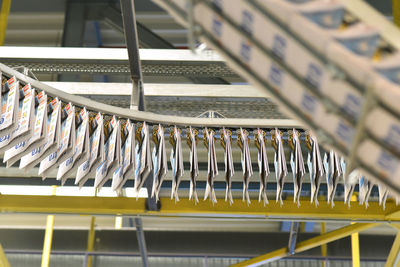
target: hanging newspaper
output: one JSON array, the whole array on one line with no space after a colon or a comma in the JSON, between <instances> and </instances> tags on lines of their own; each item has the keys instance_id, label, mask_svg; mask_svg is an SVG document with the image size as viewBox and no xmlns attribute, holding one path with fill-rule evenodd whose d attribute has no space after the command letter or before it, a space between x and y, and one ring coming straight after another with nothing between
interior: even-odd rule
<instances>
[{"instance_id":1,"label":"hanging newspaper","mask_svg":"<svg viewBox=\"0 0 400 267\"><path fill-rule=\"evenodd\" d=\"M74 150L75 142L75 107L70 103L63 108L62 114L61 133L57 150L41 161L39 168L39 174L44 178L54 169L58 167L60 163L72 156Z\"/></svg>"},{"instance_id":2,"label":"hanging newspaper","mask_svg":"<svg viewBox=\"0 0 400 267\"><path fill-rule=\"evenodd\" d=\"M0 142L7 141L9 137L8 135L12 133L13 130L17 127L18 107L19 98L20 94L19 83L14 76L6 82L4 87L5 91L2 95L1 101L1 107L0 130L0 137L1 135Z\"/></svg>"},{"instance_id":3,"label":"hanging newspaper","mask_svg":"<svg viewBox=\"0 0 400 267\"><path fill-rule=\"evenodd\" d=\"M324 174L324 167L322 159L320 154L318 142L315 136L310 132L306 137L306 144L309 151L307 159L307 164L310 176L311 190L311 203L318 205L318 194L320 186L321 180Z\"/></svg>"},{"instance_id":4,"label":"hanging newspaper","mask_svg":"<svg viewBox=\"0 0 400 267\"><path fill-rule=\"evenodd\" d=\"M112 181L112 190L119 192L122 188L128 179L133 175L135 167L135 125L128 119L123 129L123 134L125 137L124 144L121 149L120 164L118 168L114 171Z\"/></svg>"},{"instance_id":5,"label":"hanging newspaper","mask_svg":"<svg viewBox=\"0 0 400 267\"><path fill-rule=\"evenodd\" d=\"M29 169L33 167L45 158L52 154L57 150L61 135L61 103L58 98L54 98L48 105L46 99L41 99L40 103L44 104L43 111L41 108L39 111L39 107L43 107L39 104L38 110L35 123L35 133L31 140L33 141L29 146L29 150L28 151L32 149L32 151L21 158L20 165L19 169ZM43 120L40 120L40 116L43 116ZM44 114L40 113L43 112Z\"/></svg>"},{"instance_id":6,"label":"hanging newspaper","mask_svg":"<svg viewBox=\"0 0 400 267\"><path fill-rule=\"evenodd\" d=\"M359 181L362 175L360 171L358 169L354 169L351 173L347 175L346 170L346 165L342 164L343 177L344 183L344 201L345 205L347 203L350 208L351 199L354 191L355 186Z\"/></svg>"},{"instance_id":7,"label":"hanging newspaper","mask_svg":"<svg viewBox=\"0 0 400 267\"><path fill-rule=\"evenodd\" d=\"M218 174L218 169L216 156L215 143L215 133L213 130L205 128L204 133L203 131L204 138L203 136L204 143L206 147L208 150L208 168L207 181L204 199L210 198L210 199L213 204L217 202L217 200L214 188L214 182L215 178Z\"/></svg>"},{"instance_id":8,"label":"hanging newspaper","mask_svg":"<svg viewBox=\"0 0 400 267\"><path fill-rule=\"evenodd\" d=\"M229 200L229 204L232 205L233 204L232 187L232 178L234 175L234 169L232 153L232 136L231 138L232 133L231 131L224 128L221 131L221 144L224 149L224 153L225 173L226 188L225 197L225 201Z\"/></svg>"},{"instance_id":9,"label":"hanging newspaper","mask_svg":"<svg viewBox=\"0 0 400 267\"><path fill-rule=\"evenodd\" d=\"M121 147L121 136L120 121L113 116L108 126L109 137L104 146L105 156L105 160L98 166L96 170L95 181L95 188L101 189L107 180L111 178L114 172L120 163L120 159L121 153L120 151Z\"/></svg>"},{"instance_id":10,"label":"hanging newspaper","mask_svg":"<svg viewBox=\"0 0 400 267\"><path fill-rule=\"evenodd\" d=\"M17 126L7 137L4 141L0 142L0 153L7 150L16 145L28 139L32 134L34 129L33 125L34 121L33 115L34 111L35 91L32 89L30 84L26 84L22 89L20 93L20 97L19 102L17 120Z\"/></svg>"},{"instance_id":11,"label":"hanging newspaper","mask_svg":"<svg viewBox=\"0 0 400 267\"><path fill-rule=\"evenodd\" d=\"M389 195L389 190L386 188L387 187L381 184L378 184L379 201L379 205L384 207L382 208L385 209L385 206L387 198Z\"/></svg>"},{"instance_id":12,"label":"hanging newspaper","mask_svg":"<svg viewBox=\"0 0 400 267\"><path fill-rule=\"evenodd\" d=\"M373 186L372 182L371 182L364 177L366 176L361 176L360 180L359 181L359 201L360 205L365 205L365 207L368 207L368 200L372 190Z\"/></svg>"},{"instance_id":13,"label":"hanging newspaper","mask_svg":"<svg viewBox=\"0 0 400 267\"><path fill-rule=\"evenodd\" d=\"M289 135L289 144L292 150L290 158L290 162L293 175L294 189L294 202L298 204L299 207L300 203L300 198L303 180L303 178L305 174L305 168L300 143L300 133L294 129L293 130Z\"/></svg>"},{"instance_id":14,"label":"hanging newspaper","mask_svg":"<svg viewBox=\"0 0 400 267\"><path fill-rule=\"evenodd\" d=\"M91 177L95 177L96 170L99 165L104 161L105 157L104 145L103 116L99 112L91 122L92 127L92 134L90 137L90 150L89 159L88 159L78 167L77 173L76 175L75 184L79 184L81 188L87 180Z\"/></svg>"},{"instance_id":15,"label":"hanging newspaper","mask_svg":"<svg viewBox=\"0 0 400 267\"><path fill-rule=\"evenodd\" d=\"M152 164L150 147L150 143L149 130L145 121L142 126L137 128L136 133L136 140L137 140L136 144L135 153L136 157L135 161L136 163L135 176L135 180L134 187L137 193L139 192L149 175L153 167Z\"/></svg>"},{"instance_id":16,"label":"hanging newspaper","mask_svg":"<svg viewBox=\"0 0 400 267\"><path fill-rule=\"evenodd\" d=\"M283 146L282 138L282 134L278 129L274 129L276 130L272 133L272 146L274 147L275 151L274 164L276 176L277 185L277 189L276 202L279 202L281 206L283 203L282 197L284 182L284 180L287 174L287 168L285 156Z\"/></svg>"},{"instance_id":17,"label":"hanging newspaper","mask_svg":"<svg viewBox=\"0 0 400 267\"><path fill-rule=\"evenodd\" d=\"M324 165L328 190L328 198L327 202L334 206L334 198L337 186L339 179L342 174L342 171L338 156L335 152L331 150L329 153L325 153L324 160Z\"/></svg>"},{"instance_id":18,"label":"hanging newspaper","mask_svg":"<svg viewBox=\"0 0 400 267\"><path fill-rule=\"evenodd\" d=\"M266 191L267 187L267 183L268 177L270 173L268 160L267 156L266 145L266 133L264 130L258 129L254 131L255 137L255 144L258 150L258 161L260 180L259 203L263 198L264 207L267 203L268 205L267 193Z\"/></svg>"},{"instance_id":19,"label":"hanging newspaper","mask_svg":"<svg viewBox=\"0 0 400 267\"><path fill-rule=\"evenodd\" d=\"M47 95L42 91L34 98L35 103L31 117L31 129L29 130L29 134L25 136L25 139L6 151L4 155L3 161L7 163L7 167L11 166L17 161L23 157L27 153L24 151L29 151L32 147L40 145L45 142L44 138L47 134L47 127L44 126L44 121L47 121Z\"/></svg>"},{"instance_id":20,"label":"hanging newspaper","mask_svg":"<svg viewBox=\"0 0 400 267\"><path fill-rule=\"evenodd\" d=\"M179 185L184 172L182 152L181 135L181 130L174 126L173 131L171 131L170 136L170 142L172 146L170 157L171 164L172 168L172 182L171 199L175 197L175 201L179 201L178 192Z\"/></svg>"},{"instance_id":21,"label":"hanging newspaper","mask_svg":"<svg viewBox=\"0 0 400 267\"><path fill-rule=\"evenodd\" d=\"M89 125L88 127L89 119L89 115L85 107L80 112L77 121L77 125L79 125L76 131L75 143L73 155L59 165L57 176L57 180L61 180L61 184L63 185L68 177L70 176L77 166L79 166L88 159L90 151L89 150Z\"/></svg>"},{"instance_id":22,"label":"hanging newspaper","mask_svg":"<svg viewBox=\"0 0 400 267\"><path fill-rule=\"evenodd\" d=\"M153 135L153 140L155 144L152 155L153 161L153 185L151 195L152 199L154 196L157 202L159 199L159 194L164 179L167 173L168 169L167 159L165 145L164 133L164 129L160 124L154 128Z\"/></svg>"},{"instance_id":23,"label":"hanging newspaper","mask_svg":"<svg viewBox=\"0 0 400 267\"><path fill-rule=\"evenodd\" d=\"M248 190L250 179L253 173L251 160L249 146L248 131L241 128L240 129L238 133L238 144L241 150L241 159L243 174L243 201L247 200L246 201L248 205L251 203L249 194Z\"/></svg>"},{"instance_id":24,"label":"hanging newspaper","mask_svg":"<svg viewBox=\"0 0 400 267\"><path fill-rule=\"evenodd\" d=\"M195 203L199 203L198 196L196 189L197 178L199 174L198 160L197 155L198 132L197 130L192 128L193 127L189 127L189 129L187 133L187 143L190 149L190 185L189 200L194 199Z\"/></svg>"}]
</instances>

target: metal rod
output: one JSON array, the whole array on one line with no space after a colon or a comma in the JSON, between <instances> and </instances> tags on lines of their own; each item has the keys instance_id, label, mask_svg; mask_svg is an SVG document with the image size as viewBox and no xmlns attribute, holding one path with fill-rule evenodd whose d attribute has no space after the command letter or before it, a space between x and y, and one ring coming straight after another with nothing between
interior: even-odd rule
<instances>
[{"instance_id":1,"label":"metal rod","mask_svg":"<svg viewBox=\"0 0 400 267\"><path fill-rule=\"evenodd\" d=\"M364 224L356 223L327 233L298 243L294 253L299 253L319 246L336 240L341 239L350 235L370 228L379 225L375 223L368 224ZM289 252L287 247L285 247L274 251L239 263L231 266L232 267L257 266L277 260L284 258L284 257L289 256Z\"/></svg>"},{"instance_id":2,"label":"metal rod","mask_svg":"<svg viewBox=\"0 0 400 267\"><path fill-rule=\"evenodd\" d=\"M0 267L10 267L10 266L9 262L1 245L0 243Z\"/></svg>"},{"instance_id":3,"label":"metal rod","mask_svg":"<svg viewBox=\"0 0 400 267\"><path fill-rule=\"evenodd\" d=\"M91 220L90 227L88 235L88 241L87 250L88 252L92 252L94 248L95 234L95 217L93 216L92 215ZM92 265L92 257L94 256L88 255L87 262L87 267L91 267Z\"/></svg>"},{"instance_id":4,"label":"metal rod","mask_svg":"<svg viewBox=\"0 0 400 267\"><path fill-rule=\"evenodd\" d=\"M323 244L322 246L321 244L321 255L324 257L328 256L327 255L327 244ZM323 222L319 225L321 225L321 232L320 230L321 235L326 233L326 224L327 223ZM325 258L322 262L322 267L327 267L327 261Z\"/></svg>"},{"instance_id":5,"label":"metal rod","mask_svg":"<svg viewBox=\"0 0 400 267\"><path fill-rule=\"evenodd\" d=\"M0 46L3 46L4 44L7 26L8 24L8 18L10 11L11 4L11 0L3 0L2 3L0 14Z\"/></svg>"},{"instance_id":6,"label":"metal rod","mask_svg":"<svg viewBox=\"0 0 400 267\"><path fill-rule=\"evenodd\" d=\"M360 259L359 240L359 236L358 232L351 234L352 255L352 266L355 267L360 267ZM351 198L352 201L356 201L357 200L357 196L355 195L354 194ZM353 224L355 223L350 223Z\"/></svg>"},{"instance_id":7,"label":"metal rod","mask_svg":"<svg viewBox=\"0 0 400 267\"><path fill-rule=\"evenodd\" d=\"M299 227L299 222L297 222L293 221L291 224L289 240L288 248L289 250L289 254L294 254L295 252Z\"/></svg>"},{"instance_id":8,"label":"metal rod","mask_svg":"<svg viewBox=\"0 0 400 267\"><path fill-rule=\"evenodd\" d=\"M394 24L400 27L400 1L398 0L392 0L392 8L393 20Z\"/></svg>"},{"instance_id":9,"label":"metal rod","mask_svg":"<svg viewBox=\"0 0 400 267\"><path fill-rule=\"evenodd\" d=\"M52 241L54 222L54 215L48 215L47 217L44 241L42 257L41 267L48 267L49 265L50 256L51 250ZM53 186L53 190L52 195L55 196L56 194L56 186Z\"/></svg>"},{"instance_id":10,"label":"metal rod","mask_svg":"<svg viewBox=\"0 0 400 267\"><path fill-rule=\"evenodd\" d=\"M400 265L400 232L398 231L392 246L389 254L386 261L385 266L386 267L395 267Z\"/></svg>"},{"instance_id":11,"label":"metal rod","mask_svg":"<svg viewBox=\"0 0 400 267\"><path fill-rule=\"evenodd\" d=\"M142 260L142 266L144 267L148 267L148 261L147 250L144 233L142 225L142 221L141 218L137 217L135 217L134 221L135 225L139 248L141 254Z\"/></svg>"}]
</instances>

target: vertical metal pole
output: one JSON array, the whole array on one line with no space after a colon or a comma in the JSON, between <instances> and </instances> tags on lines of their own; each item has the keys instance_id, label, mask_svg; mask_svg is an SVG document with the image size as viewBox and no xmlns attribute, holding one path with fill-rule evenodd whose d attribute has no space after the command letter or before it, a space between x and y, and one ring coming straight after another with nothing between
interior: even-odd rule
<instances>
[{"instance_id":1,"label":"vertical metal pole","mask_svg":"<svg viewBox=\"0 0 400 267\"><path fill-rule=\"evenodd\" d=\"M10 266L9 262L1 245L0 243L0 267L10 267Z\"/></svg>"},{"instance_id":2,"label":"vertical metal pole","mask_svg":"<svg viewBox=\"0 0 400 267\"><path fill-rule=\"evenodd\" d=\"M89 228L88 239L87 250L88 252L92 252L94 248L95 234L95 218L93 215L91 218L90 230ZM87 258L87 267L91 267L92 265L93 256L92 255L88 255Z\"/></svg>"},{"instance_id":3,"label":"vertical metal pole","mask_svg":"<svg viewBox=\"0 0 400 267\"><path fill-rule=\"evenodd\" d=\"M142 260L142 266L144 267L148 267L148 263L147 250L144 233L142 225L142 221L141 218L137 217L136 216L134 220L135 224L137 237L138 241L139 249L141 254Z\"/></svg>"},{"instance_id":4,"label":"vertical metal pole","mask_svg":"<svg viewBox=\"0 0 400 267\"><path fill-rule=\"evenodd\" d=\"M10 11L11 4L11 0L3 0L2 3L0 14L0 46L3 46L4 44L5 38L8 22L8 18Z\"/></svg>"},{"instance_id":5,"label":"vertical metal pole","mask_svg":"<svg viewBox=\"0 0 400 267\"><path fill-rule=\"evenodd\" d=\"M289 240L288 248L289 250L289 254L294 254L295 252L299 227L299 222L292 222L291 225Z\"/></svg>"},{"instance_id":6,"label":"vertical metal pole","mask_svg":"<svg viewBox=\"0 0 400 267\"><path fill-rule=\"evenodd\" d=\"M400 0L392 0L392 8L393 20L394 24L396 24L399 28L400 26Z\"/></svg>"},{"instance_id":7,"label":"vertical metal pole","mask_svg":"<svg viewBox=\"0 0 400 267\"><path fill-rule=\"evenodd\" d=\"M322 246L321 244L321 255L324 257L328 256L327 255L327 244L323 244ZM320 230L321 235L326 233L326 224L327 223L323 222L321 224L321 232ZM323 267L327 267L327 261L325 258L322 262L321 266Z\"/></svg>"},{"instance_id":8,"label":"vertical metal pole","mask_svg":"<svg viewBox=\"0 0 400 267\"><path fill-rule=\"evenodd\" d=\"M359 234L358 232L351 235L352 254L352 259L353 267L360 267L360 259L359 240ZM355 195L354 194L351 198L351 201L355 201L357 200L357 196ZM355 223L350 223L353 224Z\"/></svg>"},{"instance_id":9,"label":"vertical metal pole","mask_svg":"<svg viewBox=\"0 0 400 267\"><path fill-rule=\"evenodd\" d=\"M143 92L142 79L141 65L140 61L139 46L137 30L136 20L134 4L134 0L120 0L121 5L121 9L123 21L124 31L128 54L129 59L131 76L133 83L131 99L131 109L138 109L144 111L145 108Z\"/></svg>"},{"instance_id":10,"label":"vertical metal pole","mask_svg":"<svg viewBox=\"0 0 400 267\"><path fill-rule=\"evenodd\" d=\"M42 256L42 258L41 267L48 267L49 265L50 256L51 250L52 241L54 222L54 215L49 215L47 216L44 242ZM56 195L56 186L53 186L53 188L52 195Z\"/></svg>"}]
</instances>

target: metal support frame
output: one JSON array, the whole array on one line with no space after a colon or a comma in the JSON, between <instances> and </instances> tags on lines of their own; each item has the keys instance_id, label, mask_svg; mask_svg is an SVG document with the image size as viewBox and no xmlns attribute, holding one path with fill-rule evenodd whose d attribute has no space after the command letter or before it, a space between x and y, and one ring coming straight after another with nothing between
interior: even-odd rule
<instances>
[{"instance_id":1,"label":"metal support frame","mask_svg":"<svg viewBox=\"0 0 400 267\"><path fill-rule=\"evenodd\" d=\"M88 234L88 238L87 251L88 253L93 252L95 239L95 217L93 216L91 216L91 220L90 227ZM86 267L91 267L92 265L93 257L94 256L86 254L88 255L85 255L85 261L83 266Z\"/></svg>"},{"instance_id":2,"label":"metal support frame","mask_svg":"<svg viewBox=\"0 0 400 267\"><path fill-rule=\"evenodd\" d=\"M46 220L46 224L44 240L42 256L41 267L48 267L49 265L51 249L53 233L54 223L54 215L48 215ZM52 191L53 198L56 194L56 186L53 186L53 193Z\"/></svg>"},{"instance_id":3,"label":"metal support frame","mask_svg":"<svg viewBox=\"0 0 400 267\"><path fill-rule=\"evenodd\" d=\"M353 201L350 208L342 202L336 202L334 210L327 202L321 202L318 207L309 202L305 202L299 207L290 199L284 200L282 206L278 203L270 202L265 208L262 203L254 202L249 206L241 201L235 201L232 206L222 200L213 206L211 202L203 201L197 204L187 199L180 199L179 203L167 198L160 198L161 207L159 211L147 211L145 198L116 197L89 197L67 196L40 196L0 195L0 211L5 212L33 213L72 214L84 214L121 215L170 216L189 217L194 215L198 216L213 217L234 217L243 216L243 219L253 218L264 219L279 221L285 220L296 221L325 221L348 222L352 221L357 222L382 222L400 223L400 208L392 201L388 201L385 210L376 202L371 202L367 210Z\"/></svg>"},{"instance_id":4,"label":"metal support frame","mask_svg":"<svg viewBox=\"0 0 400 267\"><path fill-rule=\"evenodd\" d=\"M395 267L400 266L400 231L398 231L393 243L392 247L386 261L385 266L386 267Z\"/></svg>"},{"instance_id":5,"label":"metal support frame","mask_svg":"<svg viewBox=\"0 0 400 267\"><path fill-rule=\"evenodd\" d=\"M321 247L321 256L325 257L326 259L327 255L327 244L322 244ZM321 225L321 232L320 230L321 235L326 233L326 224L325 222L321 222L320 227ZM321 266L323 267L327 267L327 260L325 259L320 263L322 263Z\"/></svg>"},{"instance_id":6,"label":"metal support frame","mask_svg":"<svg viewBox=\"0 0 400 267\"><path fill-rule=\"evenodd\" d=\"M355 267L360 267L360 258L359 239L359 234L357 233L353 233L351 236L352 257L352 266ZM352 194L351 201L357 201L357 196Z\"/></svg>"},{"instance_id":7,"label":"metal support frame","mask_svg":"<svg viewBox=\"0 0 400 267\"><path fill-rule=\"evenodd\" d=\"M3 0L2 3L0 13L0 46L3 46L4 44L7 26L8 24L8 17L10 12L11 4L11 0Z\"/></svg>"},{"instance_id":8,"label":"metal support frame","mask_svg":"<svg viewBox=\"0 0 400 267\"><path fill-rule=\"evenodd\" d=\"M297 241L297 237L299 229L299 227L300 223L298 222L293 221L291 224L289 240L288 248L289 250L289 254L294 254L295 252L296 245Z\"/></svg>"},{"instance_id":9,"label":"metal support frame","mask_svg":"<svg viewBox=\"0 0 400 267\"><path fill-rule=\"evenodd\" d=\"M148 267L148 260L146 243L143 229L142 222L141 218L137 217L134 218L134 223L136 228L136 232L138 241L139 248L142 259L142 266L144 267Z\"/></svg>"},{"instance_id":10,"label":"metal support frame","mask_svg":"<svg viewBox=\"0 0 400 267\"><path fill-rule=\"evenodd\" d=\"M131 110L105 104L91 100L87 98L69 94L28 77L0 63L0 69L3 73L3 75L15 76L22 83L30 83L33 87L45 91L49 96L57 97L62 101L71 102L75 105L85 107L89 110L99 112L106 114L111 114L121 118L127 118L138 121L145 121L149 123L158 123L170 125L185 126L190 125L194 127L198 126L203 127L231 127L260 128L301 128L302 125L293 120L245 119L229 119L225 118L221 119L196 118L190 117L185 117L162 115L149 112L144 112L135 110Z\"/></svg>"},{"instance_id":11,"label":"metal support frame","mask_svg":"<svg viewBox=\"0 0 400 267\"><path fill-rule=\"evenodd\" d=\"M6 256L2 246L1 245L0 243L0 267L10 267L9 261L8 260Z\"/></svg>"},{"instance_id":12,"label":"metal support frame","mask_svg":"<svg viewBox=\"0 0 400 267\"><path fill-rule=\"evenodd\" d=\"M299 253L322 245L348 236L354 233L357 233L376 226L379 224L375 223L366 223L364 224L360 223L356 223L350 225L307 240L301 242L296 245L295 253ZM277 260L290 255L287 247L285 247L274 251L254 258L249 260L244 261L234 265L231 267L254 266L258 266L270 262Z\"/></svg>"},{"instance_id":13,"label":"metal support frame","mask_svg":"<svg viewBox=\"0 0 400 267\"><path fill-rule=\"evenodd\" d=\"M141 47L149 48L164 49L176 49L173 45L152 31L144 25L139 22L136 22L137 29L138 41ZM123 23L121 17L121 12L113 7L109 6L104 10L103 15L105 21L118 31L124 32ZM229 84L225 80L221 78L205 77L188 77L192 82L200 84Z\"/></svg>"},{"instance_id":14,"label":"metal support frame","mask_svg":"<svg viewBox=\"0 0 400 267\"><path fill-rule=\"evenodd\" d=\"M123 22L125 39L128 53L131 76L133 83L132 93L131 100L131 109L135 107L140 111L144 111L144 103L141 103L143 97L144 101L142 82L142 76L139 49L135 11L134 0L120 0Z\"/></svg>"},{"instance_id":15,"label":"metal support frame","mask_svg":"<svg viewBox=\"0 0 400 267\"><path fill-rule=\"evenodd\" d=\"M353 233L351 236L352 254L352 266L355 267L360 267L360 257L359 240L359 236L358 231L357 233Z\"/></svg>"},{"instance_id":16,"label":"metal support frame","mask_svg":"<svg viewBox=\"0 0 400 267\"><path fill-rule=\"evenodd\" d=\"M85 31L86 7L86 3L78 1L68 0L67 3L62 41L62 47L81 47L83 43L84 31Z\"/></svg>"},{"instance_id":17,"label":"metal support frame","mask_svg":"<svg viewBox=\"0 0 400 267\"><path fill-rule=\"evenodd\" d=\"M394 24L396 24L399 28L400 26L400 1L398 0L392 0L392 8L393 20Z\"/></svg>"}]
</instances>

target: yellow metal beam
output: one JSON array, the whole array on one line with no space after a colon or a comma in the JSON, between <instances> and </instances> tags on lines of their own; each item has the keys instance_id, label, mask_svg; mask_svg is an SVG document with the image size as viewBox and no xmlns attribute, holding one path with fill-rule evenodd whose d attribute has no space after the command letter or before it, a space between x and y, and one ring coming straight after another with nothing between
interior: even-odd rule
<instances>
[{"instance_id":1,"label":"yellow metal beam","mask_svg":"<svg viewBox=\"0 0 400 267\"><path fill-rule=\"evenodd\" d=\"M300 253L307 250L317 247L330 242L343 238L355 233L380 225L376 223L355 223L339 229L321 235L298 243L294 253ZM289 256L288 248L287 247L268 253L231 266L234 267L257 266L276 260L280 259L284 257Z\"/></svg>"},{"instance_id":2,"label":"yellow metal beam","mask_svg":"<svg viewBox=\"0 0 400 267\"><path fill-rule=\"evenodd\" d=\"M43 248L42 257L41 267L48 267L49 265L50 256L51 250L52 240L54 221L54 215L48 215L47 217L45 235Z\"/></svg>"},{"instance_id":3,"label":"yellow metal beam","mask_svg":"<svg viewBox=\"0 0 400 267\"><path fill-rule=\"evenodd\" d=\"M1 245L0 243L0 267L10 267L10 265L7 258Z\"/></svg>"},{"instance_id":4,"label":"yellow metal beam","mask_svg":"<svg viewBox=\"0 0 400 267\"><path fill-rule=\"evenodd\" d=\"M327 255L327 244L322 244L321 247L321 255L324 257L328 256ZM327 223L323 222L321 224L321 232L320 230L321 235L325 234L326 232L326 224ZM326 265L326 260L323 260L321 265L323 266L321 267L325 267L327 264Z\"/></svg>"},{"instance_id":5,"label":"yellow metal beam","mask_svg":"<svg viewBox=\"0 0 400 267\"><path fill-rule=\"evenodd\" d=\"M51 250L52 240L54 224L54 215L49 215L47 216L44 242L42 256L42 258L41 267L48 267L49 265L50 256ZM53 186L53 188L52 195L55 196L56 194L56 186Z\"/></svg>"},{"instance_id":6,"label":"yellow metal beam","mask_svg":"<svg viewBox=\"0 0 400 267\"><path fill-rule=\"evenodd\" d=\"M122 216L127 215L140 215L144 214L157 215L163 215L186 216L194 214L211 216L228 215L240 215L259 216L269 219L290 219L299 221L322 220L331 220L374 222L396 222L400 223L400 207L396 206L394 202L388 200L385 211L377 202L370 202L370 206L366 209L354 202L350 208L345 204L341 202L337 202L333 208L325 202L316 207L307 201L302 202L300 208L290 200L284 201L282 206L278 203L272 202L264 207L262 203L254 201L249 206L241 201L237 201L231 206L227 203L223 201L219 201L214 206L211 202L205 201L195 204L187 199L182 199L178 202L165 198L161 198L161 211L146 211L144 197L139 199L123 197L87 197L65 196L32 196L10 195L0 195L0 212L42 213L53 214L61 213L64 214L91 214L118 215Z\"/></svg>"},{"instance_id":7,"label":"yellow metal beam","mask_svg":"<svg viewBox=\"0 0 400 267\"><path fill-rule=\"evenodd\" d=\"M359 241L359 234L357 233L355 233L351 235L352 254L352 261L353 267L360 267L360 258Z\"/></svg>"},{"instance_id":8,"label":"yellow metal beam","mask_svg":"<svg viewBox=\"0 0 400 267\"><path fill-rule=\"evenodd\" d=\"M93 215L91 218L91 222L88 237L88 241L87 250L88 252L92 252L94 248L95 234L95 218ZM92 256L90 255L88 256L87 267L91 267L92 265Z\"/></svg>"},{"instance_id":9,"label":"yellow metal beam","mask_svg":"<svg viewBox=\"0 0 400 267\"><path fill-rule=\"evenodd\" d=\"M359 240L359 236L358 231L357 233L353 233L351 236L352 254L352 263L353 267L360 267L360 259ZM353 195L351 198L351 201L357 201L357 195Z\"/></svg>"},{"instance_id":10,"label":"yellow metal beam","mask_svg":"<svg viewBox=\"0 0 400 267\"><path fill-rule=\"evenodd\" d=\"M400 232L398 232L396 236L389 254L386 262L385 267L395 267L400 266L400 253L399 255L400 249Z\"/></svg>"},{"instance_id":11,"label":"yellow metal beam","mask_svg":"<svg viewBox=\"0 0 400 267\"><path fill-rule=\"evenodd\" d=\"M0 14L0 45L1 47L4 43L7 26L8 22L8 18L10 10L11 4L11 0L2 0L2 4Z\"/></svg>"},{"instance_id":12,"label":"yellow metal beam","mask_svg":"<svg viewBox=\"0 0 400 267\"><path fill-rule=\"evenodd\" d=\"M394 24L395 24L400 27L400 0L392 0L392 8L393 20Z\"/></svg>"}]
</instances>

